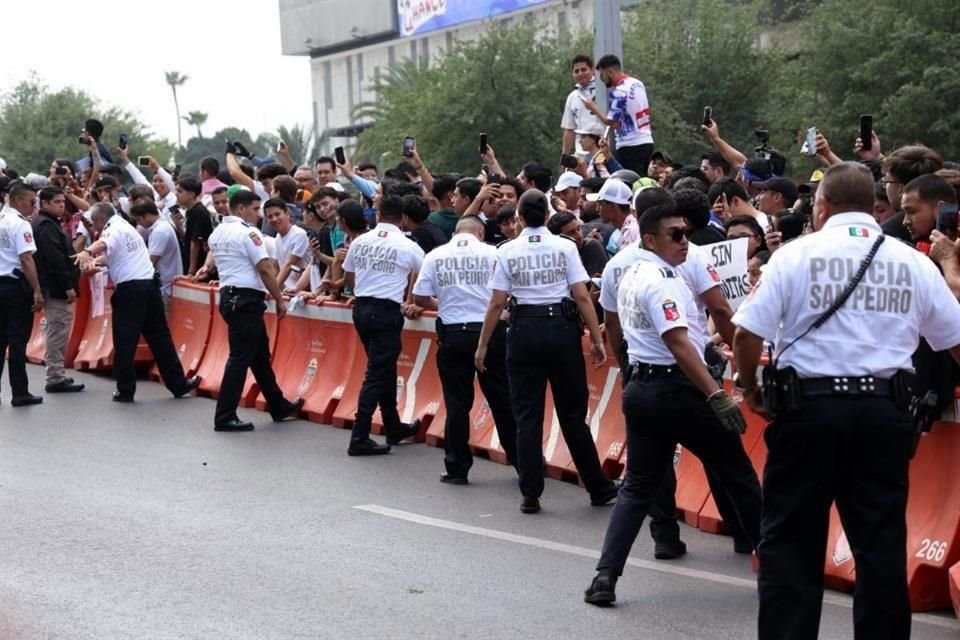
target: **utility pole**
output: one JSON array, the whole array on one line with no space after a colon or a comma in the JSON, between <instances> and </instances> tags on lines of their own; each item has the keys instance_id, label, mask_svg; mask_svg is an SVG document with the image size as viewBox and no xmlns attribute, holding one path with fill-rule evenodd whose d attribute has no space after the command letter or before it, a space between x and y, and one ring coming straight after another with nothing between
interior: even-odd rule
<instances>
[{"instance_id":1,"label":"utility pole","mask_svg":"<svg viewBox=\"0 0 960 640\"><path fill-rule=\"evenodd\" d=\"M594 60L598 60L602 55L613 54L622 60L622 55L621 0L594 0ZM606 89L597 77L596 103L605 114L607 110L607 96Z\"/></svg>"}]
</instances>

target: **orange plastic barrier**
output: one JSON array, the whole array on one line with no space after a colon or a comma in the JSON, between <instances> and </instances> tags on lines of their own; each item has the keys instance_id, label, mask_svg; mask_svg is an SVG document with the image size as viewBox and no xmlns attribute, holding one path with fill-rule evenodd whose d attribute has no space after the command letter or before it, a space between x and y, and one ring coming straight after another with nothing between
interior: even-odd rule
<instances>
[{"instance_id":1,"label":"orange plastic barrier","mask_svg":"<svg viewBox=\"0 0 960 640\"><path fill-rule=\"evenodd\" d=\"M507 464L507 457L500 444L499 437L490 408L477 381L474 381L474 402L470 412L470 431L468 440L472 453L502 464ZM443 448L445 437L444 437L446 414L445 404L441 402L438 412L432 419L425 436L427 445Z\"/></svg>"},{"instance_id":2,"label":"orange plastic barrier","mask_svg":"<svg viewBox=\"0 0 960 640\"><path fill-rule=\"evenodd\" d=\"M70 368L74 366L74 359L76 358L90 311L90 298L89 279L84 277L79 280L78 288L79 296L74 305L74 312L71 330L64 358L64 366ZM43 364L46 350L45 319L45 312L41 311L35 314L33 328L30 340L27 346L27 360L35 364Z\"/></svg>"},{"instance_id":3,"label":"orange plastic barrier","mask_svg":"<svg viewBox=\"0 0 960 640\"><path fill-rule=\"evenodd\" d=\"M949 570L949 584L952 602L956 614L960 619L960 563L958 563Z\"/></svg>"},{"instance_id":4,"label":"orange plastic barrier","mask_svg":"<svg viewBox=\"0 0 960 640\"><path fill-rule=\"evenodd\" d=\"M305 401L303 410L311 421L327 424L331 422L334 411L343 393L343 381L354 364L357 349L362 349L353 327L350 306L339 303L327 303L320 305L309 304L290 311L279 323L279 331L273 354L273 363L279 385L287 398L303 397ZM259 410L267 409L265 399L260 395L255 402Z\"/></svg>"},{"instance_id":5,"label":"orange plastic barrier","mask_svg":"<svg viewBox=\"0 0 960 640\"><path fill-rule=\"evenodd\" d=\"M214 398L218 397L225 367L229 354L229 347L227 326L219 312L219 289L213 292L212 304L213 303L211 327L207 347L196 373L202 377L201 383L198 389L198 394ZM276 341L278 326L275 301L269 300L267 304L267 309L264 316L270 347L272 355ZM241 406L248 407L254 406L258 392L252 374L248 372L240 402Z\"/></svg>"},{"instance_id":6,"label":"orange plastic barrier","mask_svg":"<svg viewBox=\"0 0 960 640\"><path fill-rule=\"evenodd\" d=\"M951 603L948 579L948 568L960 561L960 486L955 482L957 470L960 466L960 422L937 422L930 433L923 436L909 471L910 492L907 507L907 568L911 606L914 611L925 611L949 607ZM844 590L852 590L855 577L855 567L839 519L834 512L832 516L825 570L830 586Z\"/></svg>"},{"instance_id":7,"label":"orange plastic barrier","mask_svg":"<svg viewBox=\"0 0 960 640\"><path fill-rule=\"evenodd\" d=\"M213 302L213 288L205 283L194 283L188 278L176 278L173 283L169 317L168 322L173 343L176 349L187 377L195 375L204 356L212 324ZM151 379L160 380L159 371L155 365L150 372Z\"/></svg>"},{"instance_id":8,"label":"orange plastic barrier","mask_svg":"<svg viewBox=\"0 0 960 640\"><path fill-rule=\"evenodd\" d=\"M90 305L73 365L76 369L91 370L108 370L113 366L114 350L112 331L112 308L110 304L114 289L106 285L107 275L102 272L89 277ZM143 366L152 363L154 357L142 336L137 347L134 359L135 366Z\"/></svg>"},{"instance_id":9,"label":"orange plastic barrier","mask_svg":"<svg viewBox=\"0 0 960 640\"><path fill-rule=\"evenodd\" d=\"M442 392L435 362L436 353L435 314L428 312L416 320L406 320L402 336L402 351L397 364L397 402L401 420L406 423L418 418L422 421L421 430L415 439L420 441L424 439L429 420L437 414L442 404ZM332 416L332 424L342 428L352 426L357 408L358 395L362 384L367 363L364 351L354 330L353 339L357 345L353 365L344 379L342 398ZM372 432L379 434L383 432L383 422L378 408L373 417Z\"/></svg>"}]
</instances>

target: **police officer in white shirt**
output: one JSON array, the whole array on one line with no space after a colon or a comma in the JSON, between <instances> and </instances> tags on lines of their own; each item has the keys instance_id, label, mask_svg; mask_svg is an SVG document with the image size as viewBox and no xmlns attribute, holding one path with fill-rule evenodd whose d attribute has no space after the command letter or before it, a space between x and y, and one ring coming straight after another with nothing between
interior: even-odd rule
<instances>
[{"instance_id":1,"label":"police officer in white shirt","mask_svg":"<svg viewBox=\"0 0 960 640\"><path fill-rule=\"evenodd\" d=\"M161 219L160 214L154 202L144 199L132 206L130 214L137 224L148 232L147 242L150 258L159 277L161 293L164 305L165 312L169 313L172 290L172 282L177 277L183 275L180 247L173 225Z\"/></svg>"},{"instance_id":2,"label":"police officer in white shirt","mask_svg":"<svg viewBox=\"0 0 960 640\"><path fill-rule=\"evenodd\" d=\"M305 230L293 224L290 212L283 200L273 198L266 201L263 206L264 214L268 223L276 232L276 258L279 264L279 270L278 279L281 289L294 289L309 262L310 252L309 239Z\"/></svg>"},{"instance_id":3,"label":"police officer in white shirt","mask_svg":"<svg viewBox=\"0 0 960 640\"><path fill-rule=\"evenodd\" d=\"M491 295L488 285L497 257L497 250L484 242L485 224L477 216L465 216L457 223L455 234L448 243L428 253L413 290L417 306L439 311L436 326L439 345L437 361L447 415L444 431L445 461L446 472L441 476L441 481L452 484L467 484L467 476L474 460L469 446L470 414L474 399L474 378L476 374L494 419L501 446L512 464L516 459L516 424L511 410L506 363L506 322L499 322L491 338L486 355L484 371L478 372L474 365L474 358L485 314Z\"/></svg>"},{"instance_id":4,"label":"police officer in white shirt","mask_svg":"<svg viewBox=\"0 0 960 640\"><path fill-rule=\"evenodd\" d=\"M240 420L236 413L248 369L252 372L275 422L298 415L304 401L301 397L292 402L288 401L279 387L270 360L269 342L263 316L266 309L265 295L268 291L275 301L278 320L284 316L287 308L277 281L276 267L267 254L263 237L257 229L241 219L237 214L255 209L260 200L256 192L241 190L232 195L229 202L231 215L225 216L209 238L210 253L204 266L196 276L201 279L215 265L219 275L220 294L219 311L228 327L229 356L226 363L214 418L215 431L249 431L255 429L252 423Z\"/></svg>"},{"instance_id":5,"label":"police officer in white shirt","mask_svg":"<svg viewBox=\"0 0 960 640\"><path fill-rule=\"evenodd\" d=\"M399 228L403 216L404 204L400 196L389 194L382 197L378 204L378 224L374 229L356 238L351 244L343 265L346 287L354 291L353 321L368 358L366 374L360 394L348 452L351 456L388 454L391 446L418 433L420 421L416 420L411 424L401 423L396 404L397 360L402 350L401 336L404 320L401 310L408 289L422 264L424 252L417 244L409 240ZM379 444L369 437L373 413L378 405L384 422L387 444Z\"/></svg>"},{"instance_id":6,"label":"police officer in white shirt","mask_svg":"<svg viewBox=\"0 0 960 640\"><path fill-rule=\"evenodd\" d=\"M151 349L163 382L175 397L185 396L199 385L199 376L186 379L168 328L158 279L142 236L107 203L97 203L91 209L91 217L95 230L100 233L100 238L86 249L77 254L75 260L82 270L95 270L98 260L105 264L115 287L111 300L114 353L113 371L118 385L112 400L119 402L133 402L136 389L136 373L134 361L137 344L142 334ZM103 256L95 260L93 255L103 252Z\"/></svg>"},{"instance_id":7,"label":"police officer in white shirt","mask_svg":"<svg viewBox=\"0 0 960 640\"><path fill-rule=\"evenodd\" d=\"M732 319L736 328L734 351L744 398L752 409L775 416L765 435L768 451L764 474L764 505L759 553L759 640L815 638L818 632L823 587L823 559L827 538L830 506L835 500L856 565L854 638L909 639L911 616L906 575L906 509L909 461L916 433L907 410L910 400L911 356L923 335L934 350L947 350L960 362L960 307L933 264L918 251L885 236L870 214L874 187L870 170L858 163L846 162L827 169L817 191L813 217L815 232L781 247L766 266L760 283ZM778 341L773 367L763 380L777 380L761 393L755 374L765 339ZM778 393L786 384L793 394Z\"/></svg>"},{"instance_id":8,"label":"police officer in white shirt","mask_svg":"<svg viewBox=\"0 0 960 640\"><path fill-rule=\"evenodd\" d=\"M507 361L512 408L517 425L517 465L522 496L521 513L537 513L540 509L539 498L544 488L542 439L546 385L549 381L560 426L573 460L593 505L604 505L616 498L618 487L603 474L590 430L586 423L588 395L581 339L583 331L581 317L590 331L592 359L598 367L606 361L606 354L595 311L586 288L589 278L581 262L575 243L552 234L545 226L548 204L544 193L534 188L524 193L517 206L524 227L519 236L498 249L497 265L490 286L493 292L475 357L476 369L484 371L488 347L510 294L518 303L512 310L507 336Z\"/></svg>"},{"instance_id":9,"label":"police officer in white shirt","mask_svg":"<svg viewBox=\"0 0 960 640\"><path fill-rule=\"evenodd\" d=\"M33 312L43 308L43 297L33 256L36 251L32 227L24 216L33 214L36 191L24 182L16 181L9 186L8 203L0 212L0 328L0 376L9 348L9 377L12 394L11 404L16 407L42 403L42 397L29 394L26 368L26 349L33 323Z\"/></svg>"},{"instance_id":10,"label":"police officer in white shirt","mask_svg":"<svg viewBox=\"0 0 960 640\"><path fill-rule=\"evenodd\" d=\"M747 531L757 531L760 512L760 489L755 472L740 439L747 426L738 406L722 389L708 371L702 355L703 345L690 321L698 312L694 296L675 269L685 261L688 250L684 220L670 204L647 208L641 220L641 260L624 275L618 291L617 307L632 374L623 395L623 409L627 423L627 469L620 496L613 510L593 582L585 593L585 602L603 607L615 602L615 584L624 567L632 545L671 465L678 442L712 468Z\"/></svg>"}]
</instances>

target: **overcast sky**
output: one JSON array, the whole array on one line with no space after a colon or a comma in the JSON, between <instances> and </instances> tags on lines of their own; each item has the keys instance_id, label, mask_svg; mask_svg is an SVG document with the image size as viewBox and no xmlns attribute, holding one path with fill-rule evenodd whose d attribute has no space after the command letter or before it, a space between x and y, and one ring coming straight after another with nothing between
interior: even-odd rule
<instances>
[{"instance_id":1,"label":"overcast sky","mask_svg":"<svg viewBox=\"0 0 960 640\"><path fill-rule=\"evenodd\" d=\"M280 52L278 0L165 0L161 2L132 2L128 0L88 0L80 3L63 0L36 0L27 2L3 2L2 63L0 67L0 86L4 92L33 71L54 90L68 85L85 90L102 103L133 111L155 133L176 143L176 117L170 88L165 82L164 71L178 71L190 78L178 91L181 115L195 109L210 114L203 131L205 136L229 125L248 129L254 138L259 132L275 130L278 125L312 124L309 58L284 56ZM196 131L183 122L183 142Z\"/></svg>"}]
</instances>

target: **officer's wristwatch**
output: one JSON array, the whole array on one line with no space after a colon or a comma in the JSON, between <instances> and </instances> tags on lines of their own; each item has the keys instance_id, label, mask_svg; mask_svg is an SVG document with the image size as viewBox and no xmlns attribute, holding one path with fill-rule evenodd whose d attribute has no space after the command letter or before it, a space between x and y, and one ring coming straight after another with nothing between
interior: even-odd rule
<instances>
[{"instance_id":1,"label":"officer's wristwatch","mask_svg":"<svg viewBox=\"0 0 960 640\"><path fill-rule=\"evenodd\" d=\"M758 386L756 379L753 384L748 387L742 386L740 380L741 380L739 372L735 372L732 379L735 389L741 392L745 392L755 390Z\"/></svg>"}]
</instances>

